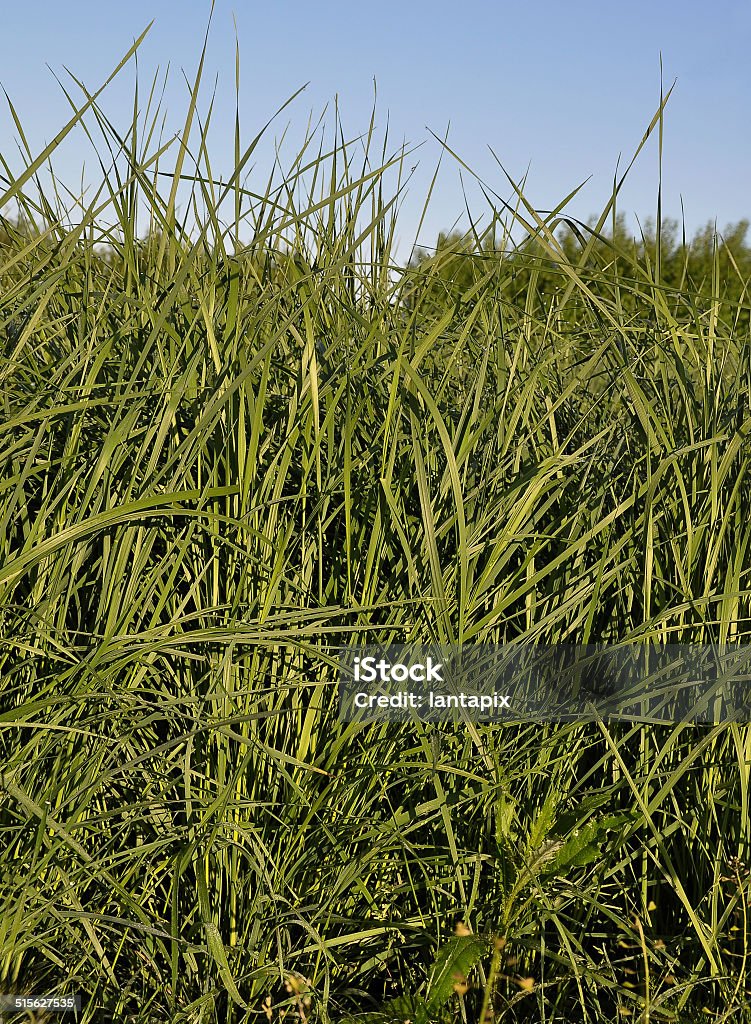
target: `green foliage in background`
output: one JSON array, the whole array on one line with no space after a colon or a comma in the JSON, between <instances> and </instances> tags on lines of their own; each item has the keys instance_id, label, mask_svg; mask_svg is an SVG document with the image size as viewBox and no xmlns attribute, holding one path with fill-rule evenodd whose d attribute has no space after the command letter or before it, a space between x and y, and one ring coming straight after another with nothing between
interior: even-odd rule
<instances>
[{"instance_id":1,"label":"green foliage in background","mask_svg":"<svg viewBox=\"0 0 751 1024\"><path fill-rule=\"evenodd\" d=\"M400 266L393 255L406 154L376 140L374 121L361 139L308 137L296 158L259 190L245 180L259 139L245 145L238 124L230 179L213 174L207 142L211 111L199 114L199 69L180 136L162 144L155 90L135 97L133 122L122 132L81 85L71 89L71 120L41 154L32 153L16 118L26 165L15 173L3 159L0 201L0 551L0 987L6 992L81 992L86 1022L481 1020L535 1022L749 1020L749 874L751 729L746 725L367 726L337 722L335 647L341 643L656 640L751 642L749 258L741 223L724 242L708 233L680 245L669 223L632 243L612 200L588 229L558 211L540 215L517 187L513 208L488 206L487 225ZM56 147L75 129L97 145L105 172L93 193L73 198L49 171Z\"/></svg>"},{"instance_id":2,"label":"green foliage in background","mask_svg":"<svg viewBox=\"0 0 751 1024\"><path fill-rule=\"evenodd\" d=\"M570 265L578 265L597 294L616 297L636 312L641 304L640 289L657 284L675 301L681 296L688 307L698 299L701 305L714 301L730 323L738 314L748 316L748 283L751 278L751 246L747 241L749 220L741 220L720 232L710 223L688 240L675 219L662 222L658 241L654 222L648 219L637 240L628 230L624 214L618 214L603 233L593 233L593 225L585 225L565 215L554 239L558 259L550 257L549 247L533 235L504 253L511 272L507 285L517 301L542 313L552 299L565 288L568 279L559 266L561 254ZM440 234L434 252L440 255L440 273L432 273L431 291L437 305L458 301L481 275L483 265L499 257L500 240L487 230L481 235ZM419 247L411 260L412 270L431 265L431 252Z\"/></svg>"}]
</instances>

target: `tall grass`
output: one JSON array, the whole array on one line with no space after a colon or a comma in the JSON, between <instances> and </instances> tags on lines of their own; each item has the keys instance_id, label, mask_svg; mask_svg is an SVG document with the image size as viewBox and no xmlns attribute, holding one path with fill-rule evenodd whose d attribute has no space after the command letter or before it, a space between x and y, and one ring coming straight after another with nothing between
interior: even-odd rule
<instances>
[{"instance_id":1,"label":"tall grass","mask_svg":"<svg viewBox=\"0 0 751 1024\"><path fill-rule=\"evenodd\" d=\"M258 144L235 139L235 169L227 182L213 175L207 141L212 112L199 116L202 59L179 138L163 146L155 86L122 133L81 84L68 126L17 175L3 160L0 332L3 336L0 511L1 742L0 971L4 991L81 991L86 1021L335 1021L429 989L430 963L457 927L496 942L441 1014L475 1021L484 1006L495 1021L749 1021L749 727L361 725L337 722L335 646L356 641L658 640L747 643L751 637L749 450L751 375L748 304L728 302L718 273L709 296L665 285L657 263L606 242L619 191L575 251L559 241L566 207L540 215L519 187L513 209L489 197L485 227L469 233L459 256L445 248L405 268L393 256L406 155L376 137L375 121L352 142L338 129L329 149L313 133L287 169L273 168L264 191L252 191L243 179ZM93 197L66 203L61 182L45 188L39 175L70 131L85 132L101 153L102 179ZM560 281L552 291L538 288L542 271ZM467 287L451 288L459 258ZM662 123L663 101L643 140ZM511 240L524 230L525 256Z\"/></svg>"}]
</instances>

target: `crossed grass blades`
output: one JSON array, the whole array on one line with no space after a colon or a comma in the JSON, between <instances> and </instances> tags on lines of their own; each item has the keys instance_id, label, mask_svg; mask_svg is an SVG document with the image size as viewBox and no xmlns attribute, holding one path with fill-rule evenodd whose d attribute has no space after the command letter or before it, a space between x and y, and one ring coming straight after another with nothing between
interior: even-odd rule
<instances>
[{"instance_id":1,"label":"crossed grass blades","mask_svg":"<svg viewBox=\"0 0 751 1024\"><path fill-rule=\"evenodd\" d=\"M551 1022L749 1020L749 727L367 726L337 723L333 648L344 642L665 640L749 642L749 447L751 374L746 263L716 240L698 280L689 247L666 253L661 224L637 246L617 245L619 180L598 223L586 230L558 210L539 215L517 185L511 207L487 190L487 225L400 266L393 253L409 155L377 142L374 119L363 137L347 140L336 117L331 146L313 129L289 168L272 167L264 190L245 180L261 135L245 146L237 117L234 172L226 182L213 175L207 141L212 111L199 115L202 57L180 135L163 143L157 82L134 98L133 121L122 134L80 82L70 86L71 121L36 157L14 112L25 164L19 174L3 159L0 325L1 734L0 971L4 992L81 992L84 1021L339 1021L355 1017ZM56 149L72 132L85 133L101 154L101 183L84 197L66 191L51 165ZM663 123L663 100L642 142Z\"/></svg>"}]
</instances>

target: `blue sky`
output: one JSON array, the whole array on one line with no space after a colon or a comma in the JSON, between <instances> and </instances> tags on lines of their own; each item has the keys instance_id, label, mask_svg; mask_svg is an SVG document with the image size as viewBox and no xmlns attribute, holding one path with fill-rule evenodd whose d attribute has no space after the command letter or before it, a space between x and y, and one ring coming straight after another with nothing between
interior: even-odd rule
<instances>
[{"instance_id":1,"label":"blue sky","mask_svg":"<svg viewBox=\"0 0 751 1024\"><path fill-rule=\"evenodd\" d=\"M536 207L547 210L585 179L591 179L568 209L584 220L601 209L609 194L618 157L627 163L659 103L661 53L665 87L678 80L666 110L663 161L663 210L680 219L682 198L688 232L715 218L719 226L751 215L751 135L746 128L751 98L751 64L746 53L751 32L751 5L744 2L632 2L626 7L597 0L446 3L441 0L379 3L217 0L208 50L206 103L215 75L219 76L212 146L215 173L227 175L231 166L234 107L234 13L237 19L241 59L241 118L247 140L298 87L310 84L274 125L267 147L258 151L258 170L267 172L273 134L288 128L290 152L313 114L316 119L337 94L344 131L353 137L367 129L377 83L377 126L382 131L388 118L390 145L423 143L408 163L420 162L401 212L401 246L412 245L423 198L441 150L429 130L443 137L450 123L449 144L498 194L508 199L511 189L487 146L517 180L528 171L526 194ZM156 20L138 54L142 89L158 67L172 67L165 98L169 129L179 129L188 92L181 71L193 78L211 4L202 0L133 0L126 4L38 1L11 5L3 12L4 44L0 81L14 102L33 149L50 140L70 114L67 104L47 65L60 75L66 65L91 88L98 86L151 19ZM464 201L457 163L446 157L419 241L428 246L463 213ZM631 172L619 205L633 224L655 213L658 181L656 135ZM55 162L57 175L75 187L87 159L87 179L96 175L81 136L63 146ZM127 125L132 105L133 69L127 69L105 94L102 104L116 123ZM12 143L16 132L7 109L0 110L2 152L18 168ZM479 217L486 211L483 201L465 173L471 210Z\"/></svg>"}]
</instances>

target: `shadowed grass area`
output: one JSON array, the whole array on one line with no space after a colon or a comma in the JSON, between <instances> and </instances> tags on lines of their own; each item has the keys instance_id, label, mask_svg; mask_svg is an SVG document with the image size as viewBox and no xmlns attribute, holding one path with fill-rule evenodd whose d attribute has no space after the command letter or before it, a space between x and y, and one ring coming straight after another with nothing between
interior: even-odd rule
<instances>
[{"instance_id":1,"label":"shadowed grass area","mask_svg":"<svg viewBox=\"0 0 751 1024\"><path fill-rule=\"evenodd\" d=\"M514 210L488 200L487 226L402 268L393 257L405 156L369 131L349 142L338 125L330 148L312 133L289 169L274 168L263 192L244 181L257 144L235 140L235 171L224 183L212 174L198 70L181 136L163 146L154 87L123 134L81 85L68 127L15 177L4 160L0 254L0 546L0 788L0 973L3 992L81 992L85 1021L337 1021L386 1006L435 1019L555 1022L749 1020L749 726L365 726L337 722L335 647L348 642L610 641L634 638L702 643L751 642L749 305L740 267L716 245L712 281L663 280L659 255L617 242L616 191L597 225L562 239L566 207L540 215L518 187ZM38 175L70 130L86 132L102 156L102 179L93 196L66 204L62 184L43 187ZM454 991L448 950L463 957ZM644 138L662 124L663 101Z\"/></svg>"}]
</instances>

